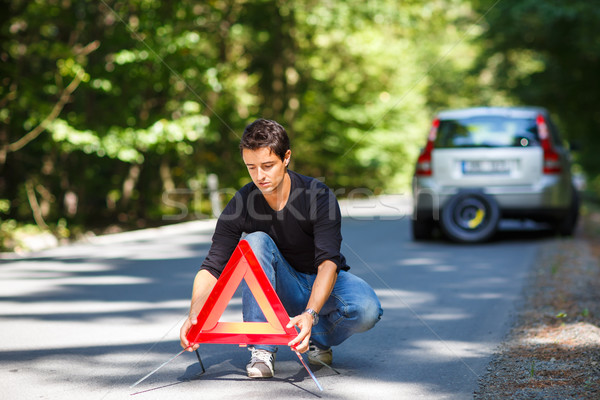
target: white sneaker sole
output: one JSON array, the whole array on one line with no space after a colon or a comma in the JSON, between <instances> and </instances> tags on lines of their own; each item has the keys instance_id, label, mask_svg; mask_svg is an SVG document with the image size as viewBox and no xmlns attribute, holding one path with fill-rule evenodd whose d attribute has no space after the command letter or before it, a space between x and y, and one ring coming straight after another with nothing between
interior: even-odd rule
<instances>
[{"instance_id":1,"label":"white sneaker sole","mask_svg":"<svg viewBox=\"0 0 600 400\"><path fill-rule=\"evenodd\" d=\"M267 378L271 378L275 375L273 373L267 374L269 373L265 373L258 369L254 368L247 369L248 378L256 379Z\"/></svg>"}]
</instances>

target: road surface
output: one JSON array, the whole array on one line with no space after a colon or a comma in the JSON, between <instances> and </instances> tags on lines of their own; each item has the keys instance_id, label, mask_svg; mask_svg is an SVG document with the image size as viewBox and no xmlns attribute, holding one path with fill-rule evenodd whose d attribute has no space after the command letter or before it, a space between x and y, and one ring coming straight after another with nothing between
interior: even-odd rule
<instances>
[{"instance_id":1,"label":"road surface","mask_svg":"<svg viewBox=\"0 0 600 400\"><path fill-rule=\"evenodd\" d=\"M192 279L208 249L215 222L211 221L190 222L157 229L100 237L88 243L65 246L22 257L0 260L0 377L3 399L266 399L396 399L413 398L436 399L469 399L477 387L478 376L483 375L493 352L509 328L528 273L540 244L548 238L535 232L527 235L518 232L501 235L490 243L479 245L457 245L442 240L420 243L410 241L408 219L402 206L386 208L376 219L368 215L374 212L368 206L343 221L343 250L353 271L374 286L384 308L383 319L369 332L356 335L334 349L334 366L340 374L323 367L313 369L324 390L320 392L293 353L283 346L278 353L274 380L249 380L244 373L249 352L235 345L205 344L199 349L207 372L199 377L200 368L193 353L185 353L133 389L128 386L179 352L178 331L188 309ZM222 318L240 321L240 297L236 293Z\"/></svg>"}]
</instances>

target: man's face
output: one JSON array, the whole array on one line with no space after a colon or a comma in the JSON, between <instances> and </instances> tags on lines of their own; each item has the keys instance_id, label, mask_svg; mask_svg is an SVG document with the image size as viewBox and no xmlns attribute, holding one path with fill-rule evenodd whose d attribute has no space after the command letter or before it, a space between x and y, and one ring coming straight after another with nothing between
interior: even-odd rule
<instances>
[{"instance_id":1,"label":"man's face","mask_svg":"<svg viewBox=\"0 0 600 400\"><path fill-rule=\"evenodd\" d=\"M267 147L263 147L255 150L243 149L242 156L252 180L265 196L274 193L281 184L286 174L286 167L289 162L291 154L290 150L287 151L283 161Z\"/></svg>"}]
</instances>

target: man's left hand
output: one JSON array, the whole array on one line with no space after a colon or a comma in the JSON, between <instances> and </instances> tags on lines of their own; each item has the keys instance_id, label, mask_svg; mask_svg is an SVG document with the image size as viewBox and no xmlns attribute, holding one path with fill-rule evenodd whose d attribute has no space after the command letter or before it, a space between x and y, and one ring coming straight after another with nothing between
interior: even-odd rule
<instances>
[{"instance_id":1,"label":"man's left hand","mask_svg":"<svg viewBox=\"0 0 600 400\"><path fill-rule=\"evenodd\" d=\"M309 347L309 341L313 324L313 317L308 313L304 312L299 315L291 319L286 328L290 328L293 326L297 326L300 330L299 335L287 344L291 347L296 351L303 353L307 351Z\"/></svg>"}]
</instances>

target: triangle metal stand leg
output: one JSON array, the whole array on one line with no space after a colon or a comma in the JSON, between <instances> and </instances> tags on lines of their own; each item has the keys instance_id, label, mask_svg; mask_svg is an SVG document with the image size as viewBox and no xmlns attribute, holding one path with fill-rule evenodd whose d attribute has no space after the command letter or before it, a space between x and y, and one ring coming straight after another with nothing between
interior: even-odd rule
<instances>
[{"instance_id":1,"label":"triangle metal stand leg","mask_svg":"<svg viewBox=\"0 0 600 400\"><path fill-rule=\"evenodd\" d=\"M201 367L202 371L199 375L201 375L205 373L206 372L199 353L198 350L195 350L195 352L197 356L199 363Z\"/></svg>"},{"instance_id":2,"label":"triangle metal stand leg","mask_svg":"<svg viewBox=\"0 0 600 400\"><path fill-rule=\"evenodd\" d=\"M318 381L316 377L312 371L305 362L302 356L299 352L295 351L294 351L309 374L317 386L320 391L323 391L323 388Z\"/></svg>"}]
</instances>

